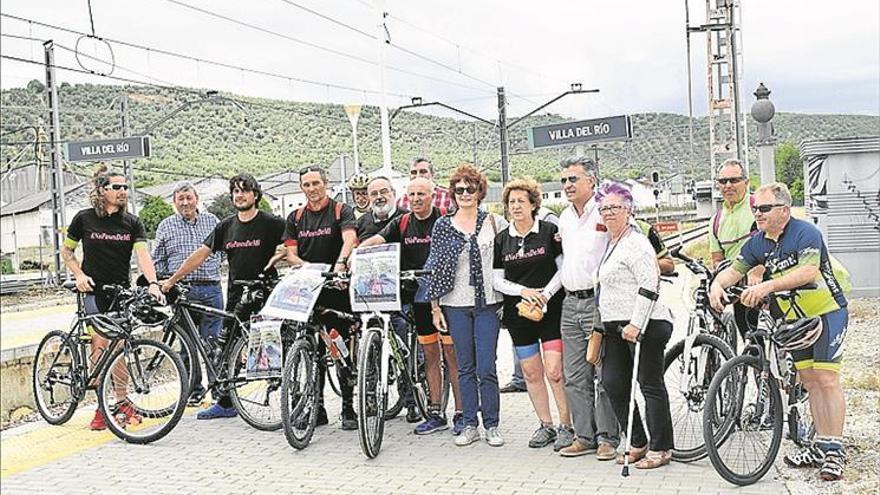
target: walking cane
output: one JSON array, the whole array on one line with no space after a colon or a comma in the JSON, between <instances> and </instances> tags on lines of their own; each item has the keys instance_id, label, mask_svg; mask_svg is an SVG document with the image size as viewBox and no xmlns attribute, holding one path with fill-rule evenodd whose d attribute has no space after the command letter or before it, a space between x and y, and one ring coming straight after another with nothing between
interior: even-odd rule
<instances>
[{"instance_id":1,"label":"walking cane","mask_svg":"<svg viewBox=\"0 0 880 495\"><path fill-rule=\"evenodd\" d=\"M626 445L624 453L624 462L621 475L624 477L629 477L629 459L632 446L632 439L633 419L636 395L637 375L639 366L641 342L646 330L650 317L659 294L656 292L640 287L637 294L648 299L650 303L636 340L634 354L628 415L626 439Z\"/></svg>"}]
</instances>

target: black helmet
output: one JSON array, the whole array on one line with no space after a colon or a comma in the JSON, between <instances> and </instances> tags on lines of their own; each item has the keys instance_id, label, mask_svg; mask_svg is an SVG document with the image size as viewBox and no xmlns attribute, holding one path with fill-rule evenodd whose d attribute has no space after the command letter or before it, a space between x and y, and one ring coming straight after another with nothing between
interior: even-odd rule
<instances>
[{"instance_id":1,"label":"black helmet","mask_svg":"<svg viewBox=\"0 0 880 495\"><path fill-rule=\"evenodd\" d=\"M823 327L822 322L820 317L810 317L784 323L776 329L772 337L775 342L783 349L789 351L794 351L806 349L813 345L821 335Z\"/></svg>"}]
</instances>

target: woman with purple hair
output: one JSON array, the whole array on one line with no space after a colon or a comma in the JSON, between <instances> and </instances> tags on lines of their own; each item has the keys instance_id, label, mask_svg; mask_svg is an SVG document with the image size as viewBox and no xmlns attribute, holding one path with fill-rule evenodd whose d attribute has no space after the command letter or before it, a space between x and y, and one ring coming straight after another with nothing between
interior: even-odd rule
<instances>
[{"instance_id":1,"label":"woman with purple hair","mask_svg":"<svg viewBox=\"0 0 880 495\"><path fill-rule=\"evenodd\" d=\"M641 334L642 341L637 379L645 399L647 425L650 435L650 444L643 428L638 406L634 407L630 457L629 462L639 469L653 469L670 463L673 444L673 432L668 397L664 381L664 350L672 332L671 314L666 307L643 296L645 290L656 294L659 284L659 271L654 250L648 240L632 222L633 199L629 190L619 184L607 184L597 194L598 209L609 235L609 242L598 269L598 304L605 333L605 354L602 369L602 379L623 432L626 431L633 369L634 345ZM618 463L623 464L623 455L618 457ZM645 328L639 328L646 322Z\"/></svg>"}]
</instances>

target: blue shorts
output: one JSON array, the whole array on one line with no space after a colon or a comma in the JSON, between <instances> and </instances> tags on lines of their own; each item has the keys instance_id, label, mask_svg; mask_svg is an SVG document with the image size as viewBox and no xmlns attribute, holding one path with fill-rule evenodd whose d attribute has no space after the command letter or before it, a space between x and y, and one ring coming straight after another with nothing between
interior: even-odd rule
<instances>
[{"instance_id":1,"label":"blue shorts","mask_svg":"<svg viewBox=\"0 0 880 495\"><path fill-rule=\"evenodd\" d=\"M848 309L844 307L821 316L823 328L821 335L811 348L791 352L797 370L811 369L828 370L839 372L841 366L845 336L848 324Z\"/></svg>"}]
</instances>

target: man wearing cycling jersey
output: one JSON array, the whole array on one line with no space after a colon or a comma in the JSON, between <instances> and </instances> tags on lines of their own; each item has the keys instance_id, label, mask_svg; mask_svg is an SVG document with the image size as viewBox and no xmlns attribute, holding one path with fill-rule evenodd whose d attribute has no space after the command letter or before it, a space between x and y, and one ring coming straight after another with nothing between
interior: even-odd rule
<instances>
[{"instance_id":1,"label":"man wearing cycling jersey","mask_svg":"<svg viewBox=\"0 0 880 495\"><path fill-rule=\"evenodd\" d=\"M230 179L229 184L231 199L238 213L219 222L200 247L189 256L171 277L162 284L163 291L167 292L178 282L197 269L215 253L222 252L227 256L229 267L226 309L231 312L235 310L243 295L243 287L233 284L239 280L254 280L263 272L271 268L277 260L276 251L282 240L284 221L275 215L259 210L257 206L262 196L260 185L252 175L243 172ZM236 416L237 412L227 392L218 396L215 403L197 414L197 419L206 420ZM239 319L248 320L251 314L238 314Z\"/></svg>"},{"instance_id":2,"label":"man wearing cycling jersey","mask_svg":"<svg viewBox=\"0 0 880 495\"><path fill-rule=\"evenodd\" d=\"M113 296L102 291L104 285L120 285L128 288L131 255L134 250L138 266L149 283L149 292L163 302L153 263L147 248L145 227L139 218L127 212L128 188L124 175L101 168L96 175L93 190L90 195L92 207L79 211L71 221L66 238L61 249L61 256L66 266L75 277L77 290L86 294L84 301L86 315L109 311ZM125 400L127 384L121 382L115 391L120 411L131 424L141 421L131 405ZM109 341L95 332L91 332L90 355L96 357L108 348ZM106 419L99 408L89 426L93 430L105 430ZM83 260L81 265L76 257L75 250L81 241L83 245ZM118 376L127 376L126 370L114 370Z\"/></svg>"},{"instance_id":3,"label":"man wearing cycling jersey","mask_svg":"<svg viewBox=\"0 0 880 495\"><path fill-rule=\"evenodd\" d=\"M453 426L460 432L464 426L458 386L458 366L451 337L447 334L440 334L437 328L433 325L430 304L422 297L412 292L403 292L402 297L405 304L411 306L419 341L425 356L425 364L429 390L432 401L428 418L414 429L416 434L423 435L447 429L448 427L445 411L440 410L441 405L438 399L441 395L442 382L440 356L441 350L447 363L455 402L455 413L453 417ZM430 180L420 177L410 180L407 190L408 202L413 211L394 219L379 233L363 242L361 246L365 247L390 242L401 243L401 270L415 270L423 268L430 250L431 235L434 223L444 213L438 208L433 206L434 186Z\"/></svg>"},{"instance_id":4,"label":"man wearing cycling jersey","mask_svg":"<svg viewBox=\"0 0 880 495\"><path fill-rule=\"evenodd\" d=\"M733 265L717 275L710 289L710 302L715 309L721 309L726 301L724 289L736 283L754 266L765 266L764 281L745 289L740 298L745 306L754 307L774 292L797 288L814 282L819 288L799 293L798 304L807 316L821 317L823 329L818 341L806 350L792 352L799 379L809 392L810 407L817 434L815 446L800 454L786 457L786 463L795 466L821 465L820 476L825 480L837 480L842 477L845 460L842 443L842 435L845 417L845 401L839 378L839 372L848 320L847 301L844 293L849 282L847 272L829 254L820 232L812 223L791 217L791 197L786 184L775 183L762 186L756 193L753 209L760 233L746 241ZM790 303L777 299L778 310L788 311Z\"/></svg>"},{"instance_id":5,"label":"man wearing cycling jersey","mask_svg":"<svg viewBox=\"0 0 880 495\"><path fill-rule=\"evenodd\" d=\"M335 272L346 272L346 263L357 241L355 216L352 208L327 197L327 171L317 167L306 167L299 171L300 185L307 198L307 204L293 212L287 218L284 238L287 260L291 266L299 266L305 262L329 264ZM349 368L343 367L339 369L342 398L341 425L342 430L357 430L357 418L353 405L353 383ZM322 291L316 303L320 306L347 312L351 310L348 292L327 288ZM319 319L328 330L335 328L347 341L350 335L350 323L331 315L322 315ZM328 418L323 403L323 387L319 394L318 425L328 425Z\"/></svg>"}]
</instances>

